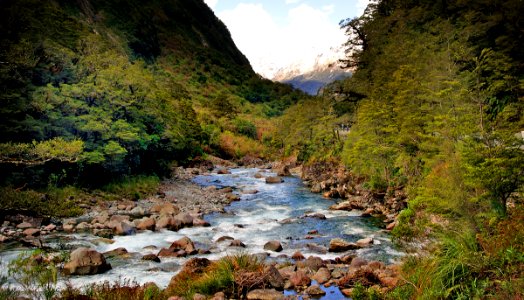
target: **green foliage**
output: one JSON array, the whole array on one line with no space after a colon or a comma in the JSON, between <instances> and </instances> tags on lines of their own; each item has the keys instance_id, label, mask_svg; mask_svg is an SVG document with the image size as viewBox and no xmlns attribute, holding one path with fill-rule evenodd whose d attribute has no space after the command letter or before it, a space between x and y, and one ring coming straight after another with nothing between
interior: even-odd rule
<instances>
[{"instance_id":1,"label":"green foliage","mask_svg":"<svg viewBox=\"0 0 524 300\"><path fill-rule=\"evenodd\" d=\"M160 179L156 176L134 176L115 181L102 187L103 191L113 194L115 197L120 198L124 197L129 199L136 200L142 199L157 192L160 183Z\"/></svg>"},{"instance_id":2,"label":"green foliage","mask_svg":"<svg viewBox=\"0 0 524 300\"><path fill-rule=\"evenodd\" d=\"M67 162L77 162L83 151L84 142L77 139L71 141L67 141L60 137L44 141L38 142L34 141L30 144L20 143L4 143L0 144L0 161L7 163L21 164L24 165L39 164L54 159Z\"/></svg>"},{"instance_id":3,"label":"green foliage","mask_svg":"<svg viewBox=\"0 0 524 300\"><path fill-rule=\"evenodd\" d=\"M0 193L3 195L0 198L0 211L5 212L22 212L27 214L31 214L47 216L66 217L76 216L82 213L82 210L75 203L74 199L83 193L73 187L60 188L50 187L45 194L30 190L27 191L19 190L9 187L0 187Z\"/></svg>"},{"instance_id":4,"label":"green foliage","mask_svg":"<svg viewBox=\"0 0 524 300\"><path fill-rule=\"evenodd\" d=\"M22 253L14 260L9 263L8 268L8 275L19 284L22 290L23 294L27 295L33 299L44 299L49 300L54 298L58 293L57 282L58 270L53 261L40 250L34 250L36 251Z\"/></svg>"},{"instance_id":5,"label":"green foliage","mask_svg":"<svg viewBox=\"0 0 524 300\"><path fill-rule=\"evenodd\" d=\"M255 125L251 122L247 120L237 118L233 120L233 124L235 128L235 132L245 136L252 139L257 139L257 129Z\"/></svg>"}]
</instances>

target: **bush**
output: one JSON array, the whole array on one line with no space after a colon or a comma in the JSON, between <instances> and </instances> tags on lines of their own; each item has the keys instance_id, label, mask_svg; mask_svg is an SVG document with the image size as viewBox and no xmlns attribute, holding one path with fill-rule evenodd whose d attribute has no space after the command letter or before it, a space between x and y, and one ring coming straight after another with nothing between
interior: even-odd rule
<instances>
[{"instance_id":1,"label":"bush","mask_svg":"<svg viewBox=\"0 0 524 300\"><path fill-rule=\"evenodd\" d=\"M40 250L36 250L34 251L21 253L18 258L10 262L8 266L8 275L20 285L23 294L29 296L33 299L53 299L58 292L57 285L58 270L53 261Z\"/></svg>"},{"instance_id":2,"label":"bush","mask_svg":"<svg viewBox=\"0 0 524 300\"><path fill-rule=\"evenodd\" d=\"M252 139L257 139L257 127L251 122L243 119L235 118L237 119L233 120L233 124L235 128L235 132L237 133L245 136Z\"/></svg>"}]
</instances>

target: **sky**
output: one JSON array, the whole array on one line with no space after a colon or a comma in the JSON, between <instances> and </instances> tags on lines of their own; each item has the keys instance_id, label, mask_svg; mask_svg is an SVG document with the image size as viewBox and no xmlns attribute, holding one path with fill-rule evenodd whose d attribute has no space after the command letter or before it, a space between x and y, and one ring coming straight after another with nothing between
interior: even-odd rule
<instances>
[{"instance_id":1,"label":"sky","mask_svg":"<svg viewBox=\"0 0 524 300\"><path fill-rule=\"evenodd\" d=\"M338 48L348 39L338 25L341 20L354 17L362 14L369 0L204 0L215 13L227 26L237 47L245 54L256 72L270 79L276 70L287 67L291 65L298 66L311 63L319 54L329 52L330 48Z\"/></svg>"}]
</instances>

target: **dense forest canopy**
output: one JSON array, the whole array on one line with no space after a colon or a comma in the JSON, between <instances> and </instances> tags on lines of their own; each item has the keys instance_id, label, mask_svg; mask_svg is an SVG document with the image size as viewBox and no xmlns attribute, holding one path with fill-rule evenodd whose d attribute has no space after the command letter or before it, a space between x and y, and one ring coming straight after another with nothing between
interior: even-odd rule
<instances>
[{"instance_id":1,"label":"dense forest canopy","mask_svg":"<svg viewBox=\"0 0 524 300\"><path fill-rule=\"evenodd\" d=\"M250 153L257 156L264 152L263 138L268 129L267 118L281 114L282 110L304 96L290 87L263 79L254 73L246 58L235 46L227 29L203 1L172 0L165 1L41 1L2 1L1 21L0 82L2 105L0 109L0 159L4 183L17 185L30 184L45 185L49 174L67 172L70 182L103 183L115 176L145 173L165 174L171 162L184 163L204 153L204 149L231 157ZM83 174L106 174L93 179Z\"/></svg>"}]
</instances>

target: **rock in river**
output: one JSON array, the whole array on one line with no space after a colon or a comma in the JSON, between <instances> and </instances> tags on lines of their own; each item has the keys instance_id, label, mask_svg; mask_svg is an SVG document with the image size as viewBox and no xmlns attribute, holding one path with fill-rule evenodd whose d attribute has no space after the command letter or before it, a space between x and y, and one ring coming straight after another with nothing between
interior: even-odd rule
<instances>
[{"instance_id":1,"label":"rock in river","mask_svg":"<svg viewBox=\"0 0 524 300\"><path fill-rule=\"evenodd\" d=\"M351 243L346 241L339 238L335 238L330 241L329 250L329 252L342 252L350 250L353 250L361 248L360 246L354 243Z\"/></svg>"},{"instance_id":2,"label":"rock in river","mask_svg":"<svg viewBox=\"0 0 524 300\"><path fill-rule=\"evenodd\" d=\"M89 275L102 273L106 271L111 269L111 265L107 263L103 255L95 250L81 247L82 248L78 248L72 252L70 257L70 261L65 264L63 270L64 274L69 275Z\"/></svg>"},{"instance_id":3,"label":"rock in river","mask_svg":"<svg viewBox=\"0 0 524 300\"><path fill-rule=\"evenodd\" d=\"M275 240L271 241L270 241L265 244L264 247L265 250L271 250L269 251L279 252L283 250L283 248L280 242Z\"/></svg>"}]
</instances>

